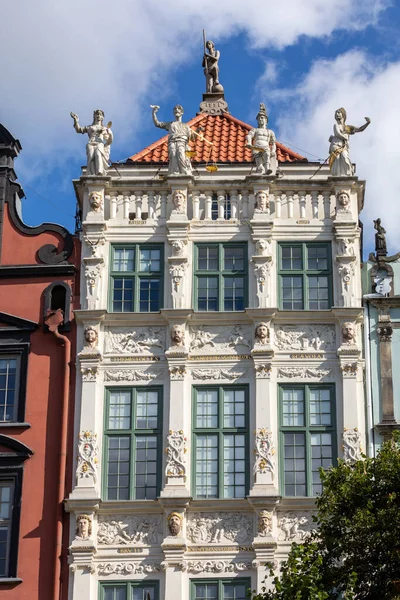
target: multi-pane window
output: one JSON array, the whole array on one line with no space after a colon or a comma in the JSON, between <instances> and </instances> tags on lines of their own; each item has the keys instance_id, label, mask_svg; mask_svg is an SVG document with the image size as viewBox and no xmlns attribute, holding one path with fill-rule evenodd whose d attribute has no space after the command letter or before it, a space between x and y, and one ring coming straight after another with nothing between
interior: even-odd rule
<instances>
[{"instance_id":1,"label":"multi-pane window","mask_svg":"<svg viewBox=\"0 0 400 600\"><path fill-rule=\"evenodd\" d=\"M248 406L247 389L243 387L202 387L194 389L194 494L196 498L244 498L248 488Z\"/></svg>"},{"instance_id":2,"label":"multi-pane window","mask_svg":"<svg viewBox=\"0 0 400 600\"><path fill-rule=\"evenodd\" d=\"M109 583L101 582L101 588L100 600L159 600L159 591L158 582L150 582L127 582Z\"/></svg>"},{"instance_id":3,"label":"multi-pane window","mask_svg":"<svg viewBox=\"0 0 400 600\"><path fill-rule=\"evenodd\" d=\"M112 247L111 268L111 311L116 312L154 312L159 311L162 305L162 280L163 262L162 247L158 245L135 245Z\"/></svg>"},{"instance_id":4,"label":"multi-pane window","mask_svg":"<svg viewBox=\"0 0 400 600\"><path fill-rule=\"evenodd\" d=\"M247 284L247 244L216 244L198 244L195 248L195 304L197 311L243 311L246 305Z\"/></svg>"},{"instance_id":5,"label":"multi-pane window","mask_svg":"<svg viewBox=\"0 0 400 600\"><path fill-rule=\"evenodd\" d=\"M161 388L145 387L133 388L108 389L107 394L107 404L105 434L105 478L105 496L109 500L155 499L159 491L159 471L161 463Z\"/></svg>"},{"instance_id":6,"label":"multi-pane window","mask_svg":"<svg viewBox=\"0 0 400 600\"><path fill-rule=\"evenodd\" d=\"M319 473L320 468L328 469L335 461L335 418L334 387L330 385L282 385L280 389L281 441L282 488L284 496L314 496L322 491L322 486Z\"/></svg>"},{"instance_id":7,"label":"multi-pane window","mask_svg":"<svg viewBox=\"0 0 400 600\"><path fill-rule=\"evenodd\" d=\"M12 515L14 488L14 482L5 480L0 482L0 577L7 577L9 573L9 565L10 545L11 535Z\"/></svg>"},{"instance_id":8,"label":"multi-pane window","mask_svg":"<svg viewBox=\"0 0 400 600\"><path fill-rule=\"evenodd\" d=\"M232 580L223 579L219 580L191 580L191 600L247 600L248 596L248 591L251 586L251 580L244 577Z\"/></svg>"},{"instance_id":9,"label":"multi-pane window","mask_svg":"<svg viewBox=\"0 0 400 600\"><path fill-rule=\"evenodd\" d=\"M279 271L280 305L283 310L322 310L331 308L332 288L330 244L324 243L299 243L293 244L281 243L279 249Z\"/></svg>"},{"instance_id":10,"label":"multi-pane window","mask_svg":"<svg viewBox=\"0 0 400 600\"><path fill-rule=\"evenodd\" d=\"M12 421L16 420L18 393L18 373L19 361L17 357L0 356L0 421Z\"/></svg>"}]
</instances>

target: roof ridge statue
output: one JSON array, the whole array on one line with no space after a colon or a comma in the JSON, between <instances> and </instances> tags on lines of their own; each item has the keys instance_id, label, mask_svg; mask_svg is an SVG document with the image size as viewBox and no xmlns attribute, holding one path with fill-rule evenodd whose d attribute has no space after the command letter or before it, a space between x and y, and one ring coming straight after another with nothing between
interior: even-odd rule
<instances>
[{"instance_id":1,"label":"roof ridge statue","mask_svg":"<svg viewBox=\"0 0 400 600\"><path fill-rule=\"evenodd\" d=\"M106 175L110 159L110 147L113 141L113 134L111 128L112 125L111 120L105 127L103 123L104 113L102 110L98 109L93 112L93 121L91 125L83 126L79 125L79 118L75 113L71 112L70 114L74 121L74 127L77 133L87 133L89 138L86 146L87 162L87 175L96 176L102 176Z\"/></svg>"},{"instance_id":2,"label":"roof ridge statue","mask_svg":"<svg viewBox=\"0 0 400 600\"><path fill-rule=\"evenodd\" d=\"M185 154L189 149L189 142L195 139L196 133L192 131L189 125L182 122L182 118L184 111L182 106L178 104L173 108L173 113L175 117L175 121L167 122L163 122L159 121L156 114L160 107L156 105L151 105L153 122L156 127L162 128L168 130L168 148L169 166L168 175L192 175L192 166L189 157Z\"/></svg>"},{"instance_id":3,"label":"roof ridge statue","mask_svg":"<svg viewBox=\"0 0 400 600\"><path fill-rule=\"evenodd\" d=\"M214 43L210 40L206 41L205 32L203 28L203 37L204 51L202 65L204 68L204 73L206 77L206 93L223 93L224 89L219 80L219 64L220 53L215 47Z\"/></svg>"},{"instance_id":4,"label":"roof ridge statue","mask_svg":"<svg viewBox=\"0 0 400 600\"><path fill-rule=\"evenodd\" d=\"M341 177L354 176L354 169L350 158L349 149L349 136L363 131L367 128L371 121L367 116L365 119L366 123L359 127L346 124L347 113L345 109L342 107L335 111L335 118L336 122L333 129L333 136L329 137L330 146L329 149L329 165L332 176Z\"/></svg>"},{"instance_id":5,"label":"roof ridge statue","mask_svg":"<svg viewBox=\"0 0 400 600\"><path fill-rule=\"evenodd\" d=\"M252 150L256 165L256 173L263 175L275 175L277 169L276 146L276 140L274 132L267 128L268 121L268 117L264 103L260 103L260 108L256 118L258 123L258 127L251 129L247 135L247 142L246 146Z\"/></svg>"}]
</instances>

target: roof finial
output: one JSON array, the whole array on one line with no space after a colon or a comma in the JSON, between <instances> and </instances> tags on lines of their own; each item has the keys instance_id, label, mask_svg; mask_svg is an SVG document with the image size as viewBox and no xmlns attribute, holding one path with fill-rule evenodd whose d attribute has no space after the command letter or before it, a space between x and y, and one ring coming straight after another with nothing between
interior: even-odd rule
<instances>
[{"instance_id":1,"label":"roof finial","mask_svg":"<svg viewBox=\"0 0 400 600\"><path fill-rule=\"evenodd\" d=\"M206 92L203 96L203 101L200 105L200 112L203 112L216 115L228 112L228 106L224 98L224 89L219 80L219 64L220 52L215 49L214 43L210 40L206 40L206 34L203 28L203 58L202 65L204 69L204 73L206 78Z\"/></svg>"}]
</instances>

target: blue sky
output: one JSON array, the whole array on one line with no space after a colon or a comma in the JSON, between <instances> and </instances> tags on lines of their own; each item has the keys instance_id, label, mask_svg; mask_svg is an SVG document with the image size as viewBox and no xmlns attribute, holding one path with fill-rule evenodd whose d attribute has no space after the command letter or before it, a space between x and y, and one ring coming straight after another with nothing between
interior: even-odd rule
<instances>
[{"instance_id":1,"label":"blue sky","mask_svg":"<svg viewBox=\"0 0 400 600\"><path fill-rule=\"evenodd\" d=\"M221 52L220 75L231 114L249 123L254 123L259 102L266 102L272 128L280 140L313 160L326 158L335 108L345 106L349 123L359 126L367 115L373 120L369 130L351 139L351 155L360 178L367 179L365 210L361 217L365 224L367 250L373 243L372 219L380 215L388 233L389 251L400 251L400 244L396 241L400 215L400 203L397 197L400 188L398 102L400 87L400 3L383 0L338 0L334 3L322 3L318 0L288 0L284 3L256 0L203 0L202 4L183 0L117 0L111 5L103 0L71 0L67 3L55 3L50 0L21 0L3 6L3 23L10 22L0 41L5 60L0 120L22 143L23 151L15 166L28 198L23 201L23 220L32 225L45 221L58 222L74 230L75 199L71 180L78 177L85 160L85 138L73 132L70 110L79 114L81 124L90 123L94 108L102 108L113 123L114 139L111 156L113 161L121 161L160 137L151 120L150 104L160 104L160 118L170 118L173 105L178 102L184 106L186 120L196 115L205 85L201 64L203 27ZM14 23L19 23L16 37Z\"/></svg>"}]
</instances>

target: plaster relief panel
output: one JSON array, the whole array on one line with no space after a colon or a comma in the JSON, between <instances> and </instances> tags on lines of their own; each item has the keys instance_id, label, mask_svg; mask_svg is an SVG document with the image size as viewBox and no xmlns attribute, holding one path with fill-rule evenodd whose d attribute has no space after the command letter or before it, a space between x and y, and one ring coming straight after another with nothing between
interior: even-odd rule
<instances>
[{"instance_id":1,"label":"plaster relief panel","mask_svg":"<svg viewBox=\"0 0 400 600\"><path fill-rule=\"evenodd\" d=\"M143 354L145 355L160 354L165 350L165 328L140 327L130 331L125 328L116 328L110 329L105 332L105 354L119 354L128 355Z\"/></svg>"},{"instance_id":2,"label":"plaster relief panel","mask_svg":"<svg viewBox=\"0 0 400 600\"><path fill-rule=\"evenodd\" d=\"M336 347L335 325L282 325L275 328L274 345L278 350L295 351L334 351Z\"/></svg>"},{"instance_id":3,"label":"plaster relief panel","mask_svg":"<svg viewBox=\"0 0 400 600\"><path fill-rule=\"evenodd\" d=\"M226 543L232 543L239 544L250 543L253 537L253 521L252 516L241 513L199 513L190 515L187 525L187 536L190 542L197 544L203 544L208 543L213 544Z\"/></svg>"},{"instance_id":4,"label":"plaster relief panel","mask_svg":"<svg viewBox=\"0 0 400 600\"><path fill-rule=\"evenodd\" d=\"M240 325L207 327L199 326L190 328L190 352L194 354L241 354L248 353L252 347L250 331L249 327L245 327Z\"/></svg>"},{"instance_id":5,"label":"plaster relief panel","mask_svg":"<svg viewBox=\"0 0 400 600\"><path fill-rule=\"evenodd\" d=\"M98 545L138 545L145 546L156 545L161 542L162 530L162 519L161 515L140 515L136 516L130 515L116 515L115 520L110 516L99 516L97 539Z\"/></svg>"},{"instance_id":6,"label":"plaster relief panel","mask_svg":"<svg viewBox=\"0 0 400 600\"><path fill-rule=\"evenodd\" d=\"M304 541L309 534L316 526L312 518L312 511L307 511L302 513L288 512L279 517L278 522L278 540L286 542L300 541Z\"/></svg>"}]
</instances>

